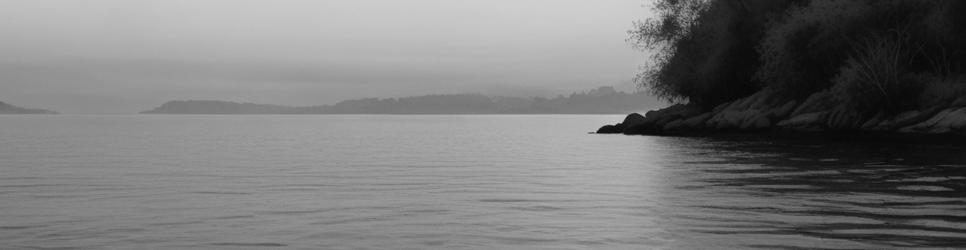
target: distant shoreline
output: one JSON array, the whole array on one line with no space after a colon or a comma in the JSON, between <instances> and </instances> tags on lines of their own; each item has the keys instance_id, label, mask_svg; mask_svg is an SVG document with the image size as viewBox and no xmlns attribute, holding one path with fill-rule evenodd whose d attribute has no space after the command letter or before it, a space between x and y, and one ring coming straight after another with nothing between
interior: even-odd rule
<instances>
[{"instance_id":1,"label":"distant shoreline","mask_svg":"<svg viewBox=\"0 0 966 250\"><path fill-rule=\"evenodd\" d=\"M142 114L402 114L550 114L623 114L659 105L656 100L641 93L628 93L616 91L613 87L601 87L584 93L574 93L568 96L560 95L554 98L532 97L527 98L498 96L492 97L479 94L460 94L430 95L395 98L368 98L349 100L330 105L304 106L289 106L268 104L244 103L215 100L189 100L169 101L156 108L139 113Z\"/></svg>"},{"instance_id":2,"label":"distant shoreline","mask_svg":"<svg viewBox=\"0 0 966 250\"><path fill-rule=\"evenodd\" d=\"M291 114L279 113L247 113L243 114L239 113L235 114L227 113L144 113L146 114L139 113L137 114L72 114L75 115L137 115L160 116L170 115L199 116L211 115L228 116L264 115L267 116L365 116L369 115L376 116L445 116L471 115L494 116L506 115L511 116L540 115L607 115L618 116L625 115L625 113L403 113L341 113L295 113Z\"/></svg>"},{"instance_id":3,"label":"distant shoreline","mask_svg":"<svg viewBox=\"0 0 966 250\"><path fill-rule=\"evenodd\" d=\"M59 114L58 112L44 109L28 108L21 107L6 103L0 101L0 115L38 115L45 114L49 115L54 114Z\"/></svg>"}]
</instances>

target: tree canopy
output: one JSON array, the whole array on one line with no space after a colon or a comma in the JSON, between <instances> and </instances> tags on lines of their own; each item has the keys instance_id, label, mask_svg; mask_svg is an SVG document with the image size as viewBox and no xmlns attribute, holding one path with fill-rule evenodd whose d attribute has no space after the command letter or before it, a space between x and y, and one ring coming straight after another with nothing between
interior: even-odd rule
<instances>
[{"instance_id":1,"label":"tree canopy","mask_svg":"<svg viewBox=\"0 0 966 250\"><path fill-rule=\"evenodd\" d=\"M635 23L628 40L636 47L653 53L651 60L635 79L640 86L669 101L697 103L702 106L710 107L746 96L770 87L786 99L800 99L818 91L833 90L849 105L859 111L872 112L909 108L932 100L923 96L939 92L966 93L962 85L966 58L966 1L948 0L857 0L853 1L819 0L653 0L651 4L655 17Z\"/></svg>"}]
</instances>

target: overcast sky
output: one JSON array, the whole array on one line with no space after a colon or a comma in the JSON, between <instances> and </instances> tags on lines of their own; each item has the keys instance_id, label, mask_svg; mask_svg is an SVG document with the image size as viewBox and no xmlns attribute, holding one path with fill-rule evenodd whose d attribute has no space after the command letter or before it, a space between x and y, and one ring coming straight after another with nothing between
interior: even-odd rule
<instances>
[{"instance_id":1,"label":"overcast sky","mask_svg":"<svg viewBox=\"0 0 966 250\"><path fill-rule=\"evenodd\" d=\"M393 97L441 93L478 93L498 95L545 95L581 91L599 86L627 84L646 58L624 42L632 21L647 17L642 0L233 0L0 0L0 91L0 101L28 107L47 108L66 113L133 113L152 108L168 100L212 99L293 105L316 105L363 97Z\"/></svg>"}]
</instances>

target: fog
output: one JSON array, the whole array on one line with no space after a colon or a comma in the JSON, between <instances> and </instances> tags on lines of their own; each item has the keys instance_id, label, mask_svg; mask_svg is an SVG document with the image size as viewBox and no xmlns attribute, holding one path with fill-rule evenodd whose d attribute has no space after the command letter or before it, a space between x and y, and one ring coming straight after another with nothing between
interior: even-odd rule
<instances>
[{"instance_id":1,"label":"fog","mask_svg":"<svg viewBox=\"0 0 966 250\"><path fill-rule=\"evenodd\" d=\"M361 97L389 97L443 93L480 93L494 95L555 95L607 85L627 85L646 57L624 42L632 21L643 19L647 12L641 0L511 0L465 1L443 0L325 0L261 0L98 0L70 1L2 0L0 6L0 86L0 101L70 113L132 113L150 108L169 100L212 99L293 105L324 104Z\"/></svg>"}]
</instances>

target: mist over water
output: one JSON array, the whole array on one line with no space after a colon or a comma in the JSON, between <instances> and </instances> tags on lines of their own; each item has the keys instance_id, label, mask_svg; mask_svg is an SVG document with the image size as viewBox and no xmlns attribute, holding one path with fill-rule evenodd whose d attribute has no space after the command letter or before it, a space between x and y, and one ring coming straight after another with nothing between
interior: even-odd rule
<instances>
[{"instance_id":1,"label":"mist over water","mask_svg":"<svg viewBox=\"0 0 966 250\"><path fill-rule=\"evenodd\" d=\"M316 1L294 0L271 1L255 0L106 0L62 1L0 0L0 33L5 34L0 52L0 101L76 114L133 114L171 100L218 100L300 106L332 104L344 100L373 97L384 98L436 94L479 93L489 95L539 96L550 97L598 87L627 84L645 59L624 42L632 22L648 15L640 0L614 0L603 2L576 0L449 1L445 0L336 0Z\"/></svg>"},{"instance_id":2,"label":"mist over water","mask_svg":"<svg viewBox=\"0 0 966 250\"><path fill-rule=\"evenodd\" d=\"M759 248L765 249L952 248L966 246L966 174L961 145L913 145L814 140L797 142L748 138L682 138L585 134L590 129L621 116L580 115L385 116L379 115L315 116L64 116L1 117L0 144L0 245L12 248L258 249L275 247L299 249L402 248L502 249L536 248L571 249L628 249L651 248L682 249Z\"/></svg>"}]
</instances>

